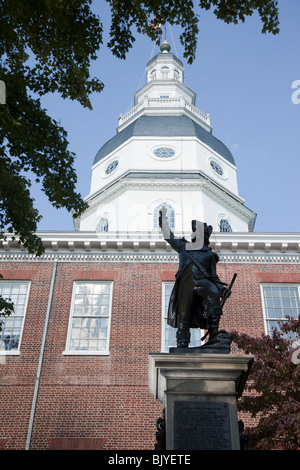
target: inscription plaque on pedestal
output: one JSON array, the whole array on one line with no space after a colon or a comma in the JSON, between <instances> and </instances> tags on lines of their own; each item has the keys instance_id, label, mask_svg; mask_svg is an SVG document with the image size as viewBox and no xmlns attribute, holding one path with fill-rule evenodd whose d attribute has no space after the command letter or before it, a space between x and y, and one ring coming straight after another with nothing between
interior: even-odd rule
<instances>
[{"instance_id":1,"label":"inscription plaque on pedestal","mask_svg":"<svg viewBox=\"0 0 300 470\"><path fill-rule=\"evenodd\" d=\"M230 427L229 404L222 402L204 402L174 401L174 448L180 450L231 450L231 434Z\"/></svg>"}]
</instances>

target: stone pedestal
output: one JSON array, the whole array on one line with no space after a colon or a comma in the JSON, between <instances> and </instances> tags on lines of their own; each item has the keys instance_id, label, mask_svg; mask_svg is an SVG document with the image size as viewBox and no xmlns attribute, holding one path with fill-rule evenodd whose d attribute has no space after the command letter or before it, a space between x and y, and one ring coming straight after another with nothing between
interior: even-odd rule
<instances>
[{"instance_id":1,"label":"stone pedestal","mask_svg":"<svg viewBox=\"0 0 300 470\"><path fill-rule=\"evenodd\" d=\"M254 358L248 355L203 354L188 354L153 353L149 355L149 391L157 399L164 404L166 425L166 450L240 450L237 411L237 398L241 396Z\"/></svg>"}]
</instances>

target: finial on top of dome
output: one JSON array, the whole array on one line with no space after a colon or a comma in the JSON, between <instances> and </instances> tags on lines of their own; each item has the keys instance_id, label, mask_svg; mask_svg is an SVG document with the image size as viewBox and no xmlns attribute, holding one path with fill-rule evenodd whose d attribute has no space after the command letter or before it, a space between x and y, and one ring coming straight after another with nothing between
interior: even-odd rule
<instances>
[{"instance_id":1,"label":"finial on top of dome","mask_svg":"<svg viewBox=\"0 0 300 470\"><path fill-rule=\"evenodd\" d=\"M161 52L166 53L168 53L170 51L171 47L167 40L164 40L160 47Z\"/></svg>"}]
</instances>

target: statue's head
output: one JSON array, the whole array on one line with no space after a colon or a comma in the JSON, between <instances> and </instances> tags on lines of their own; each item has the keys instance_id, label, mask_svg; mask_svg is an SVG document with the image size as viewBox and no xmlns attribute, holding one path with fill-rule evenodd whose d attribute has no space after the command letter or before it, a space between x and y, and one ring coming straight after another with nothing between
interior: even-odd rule
<instances>
[{"instance_id":1,"label":"statue's head","mask_svg":"<svg viewBox=\"0 0 300 470\"><path fill-rule=\"evenodd\" d=\"M211 234L213 230L213 227L210 225L206 225L208 224L204 223L204 245L209 245L209 239ZM195 242L196 238L197 224L197 220L192 220L191 225L192 223L192 228L191 241L194 242Z\"/></svg>"},{"instance_id":2,"label":"statue's head","mask_svg":"<svg viewBox=\"0 0 300 470\"><path fill-rule=\"evenodd\" d=\"M205 222L204 233L204 243L205 245L209 245L209 239L211 234L213 230L213 227L211 225L207 225Z\"/></svg>"}]
</instances>

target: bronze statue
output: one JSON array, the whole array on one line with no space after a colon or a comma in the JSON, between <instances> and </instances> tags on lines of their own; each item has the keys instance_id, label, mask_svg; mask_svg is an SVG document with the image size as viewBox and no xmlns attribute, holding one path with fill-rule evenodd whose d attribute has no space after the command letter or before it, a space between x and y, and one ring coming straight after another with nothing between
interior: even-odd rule
<instances>
[{"instance_id":1,"label":"bronze statue","mask_svg":"<svg viewBox=\"0 0 300 470\"><path fill-rule=\"evenodd\" d=\"M209 248L209 238L212 232L212 226L198 221L192 221L192 239L190 243L184 238L176 238L169 227L166 208L162 207L160 212L159 223L165 239L179 255L179 266L169 303L167 324L177 329L177 348L187 348L190 341L190 328L199 328L208 330L209 340L206 344L215 347L226 344L230 346L231 336L223 330L219 331L219 324L222 313L222 302L231 295L231 289L220 280L216 272L216 266L220 257Z\"/></svg>"}]
</instances>

